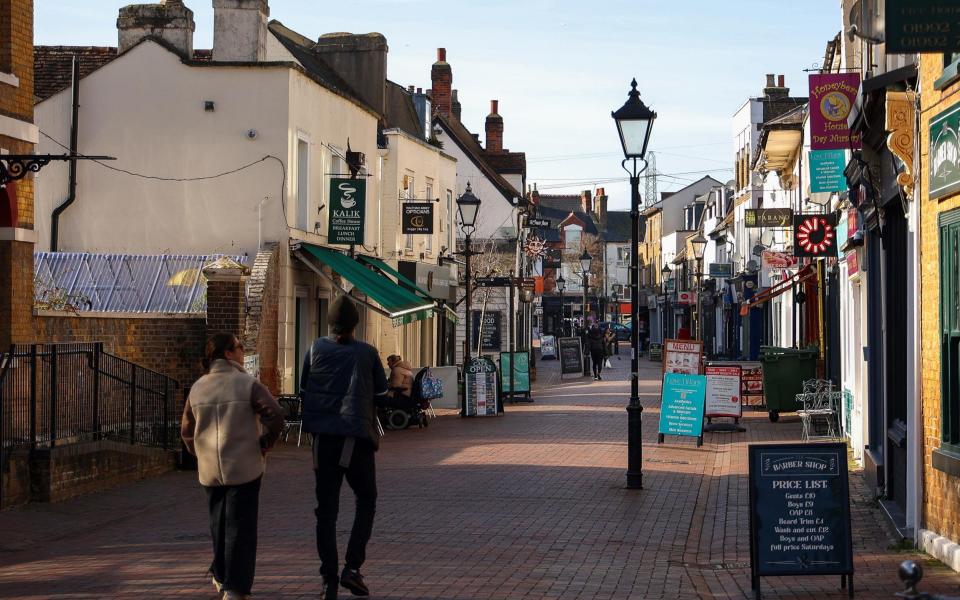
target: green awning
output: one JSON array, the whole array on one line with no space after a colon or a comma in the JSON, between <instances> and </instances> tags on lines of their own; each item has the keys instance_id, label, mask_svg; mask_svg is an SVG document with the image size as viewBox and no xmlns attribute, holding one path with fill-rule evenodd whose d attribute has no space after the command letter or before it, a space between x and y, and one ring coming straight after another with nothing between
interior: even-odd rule
<instances>
[{"instance_id":1,"label":"green awning","mask_svg":"<svg viewBox=\"0 0 960 600\"><path fill-rule=\"evenodd\" d=\"M313 257L347 280L383 308L383 312L393 320L395 326L431 317L434 304L431 300L421 298L382 275L366 267L357 261L341 253L320 247L304 243L299 248Z\"/></svg>"},{"instance_id":2,"label":"green awning","mask_svg":"<svg viewBox=\"0 0 960 600\"><path fill-rule=\"evenodd\" d=\"M413 290L425 298L432 299L429 293L416 285L416 284L386 263L376 258L364 256L361 256L357 259L381 271L385 275L389 275L395 277L399 283L401 283Z\"/></svg>"}]
</instances>

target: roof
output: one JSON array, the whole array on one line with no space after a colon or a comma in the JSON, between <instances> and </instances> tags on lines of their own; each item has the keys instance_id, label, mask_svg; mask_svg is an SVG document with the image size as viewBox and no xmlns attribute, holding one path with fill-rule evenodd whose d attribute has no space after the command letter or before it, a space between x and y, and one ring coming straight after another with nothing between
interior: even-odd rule
<instances>
[{"instance_id":1,"label":"roof","mask_svg":"<svg viewBox=\"0 0 960 600\"><path fill-rule=\"evenodd\" d=\"M424 128L419 119L410 93L400 85L388 80L386 84L385 94L386 113L384 117L387 128L398 128L411 135L423 140L425 136Z\"/></svg>"},{"instance_id":2,"label":"roof","mask_svg":"<svg viewBox=\"0 0 960 600\"><path fill-rule=\"evenodd\" d=\"M623 242L632 240L632 219L629 211L607 211L606 225L603 234L603 239L607 242Z\"/></svg>"},{"instance_id":3,"label":"roof","mask_svg":"<svg viewBox=\"0 0 960 600\"><path fill-rule=\"evenodd\" d=\"M540 201L539 206L565 211L567 213L578 210L582 208L581 198L579 194L571 195L562 195L540 194L539 197Z\"/></svg>"},{"instance_id":4,"label":"roof","mask_svg":"<svg viewBox=\"0 0 960 600\"><path fill-rule=\"evenodd\" d=\"M569 223L572 219L576 219L581 225L582 223L584 233L592 235L599 235L599 231L593 219L592 215L581 211L572 211L561 221L560 226L564 223Z\"/></svg>"},{"instance_id":5,"label":"roof","mask_svg":"<svg viewBox=\"0 0 960 600\"><path fill-rule=\"evenodd\" d=\"M751 166L755 169L761 166L766 170L778 171L791 167L794 157L798 152L802 143L802 133L807 113L807 105L801 105L779 116L764 123Z\"/></svg>"},{"instance_id":6,"label":"roof","mask_svg":"<svg viewBox=\"0 0 960 600\"><path fill-rule=\"evenodd\" d=\"M77 55L80 65L80 71L81 79L113 60L117 57L117 48L111 47L87 46L34 46L34 94L37 102L44 100L71 85L72 75L72 58Z\"/></svg>"},{"instance_id":7,"label":"roof","mask_svg":"<svg viewBox=\"0 0 960 600\"><path fill-rule=\"evenodd\" d=\"M537 206L536 212L538 218L550 219L551 223L551 227L549 228L538 230L538 237L542 237L546 242L559 242L561 239L559 228L560 223L569 216L570 212L541 205Z\"/></svg>"},{"instance_id":8,"label":"roof","mask_svg":"<svg viewBox=\"0 0 960 600\"><path fill-rule=\"evenodd\" d=\"M486 153L475 138L456 117L448 117L438 113L434 117L434 123L440 125L457 145L483 173L486 178L492 183L512 205L514 198L519 198L521 203L525 202L523 195L501 176L487 160Z\"/></svg>"},{"instance_id":9,"label":"roof","mask_svg":"<svg viewBox=\"0 0 960 600\"><path fill-rule=\"evenodd\" d=\"M519 152L508 152L494 153L484 152L484 159L500 174L517 174L524 175L526 172L526 164L525 153Z\"/></svg>"}]
</instances>

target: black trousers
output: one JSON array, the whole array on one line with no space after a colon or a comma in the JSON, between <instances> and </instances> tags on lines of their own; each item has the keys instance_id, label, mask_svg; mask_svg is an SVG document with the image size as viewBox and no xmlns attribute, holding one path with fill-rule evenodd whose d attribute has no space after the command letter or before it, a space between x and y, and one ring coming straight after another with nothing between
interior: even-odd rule
<instances>
[{"instance_id":1,"label":"black trousers","mask_svg":"<svg viewBox=\"0 0 960 600\"><path fill-rule=\"evenodd\" d=\"M365 561L367 544L371 536L376 506L377 493L375 467L375 449L369 441L356 439L347 467L340 466L346 437L314 434L313 445L317 505L316 520L317 549L321 564L320 573L327 581L336 580L338 576L337 522L341 487L344 476L354 493L356 500L355 516L345 558L345 568L359 569Z\"/></svg>"},{"instance_id":2,"label":"black trousers","mask_svg":"<svg viewBox=\"0 0 960 600\"><path fill-rule=\"evenodd\" d=\"M596 376L600 376L603 368L604 364L605 357L603 352L592 351L591 354L591 358L593 373Z\"/></svg>"},{"instance_id":3,"label":"black trousers","mask_svg":"<svg viewBox=\"0 0 960 600\"><path fill-rule=\"evenodd\" d=\"M242 594L250 594L254 579L256 559L259 497L261 477L248 483L231 486L204 486L207 495L210 519L210 528L213 545L213 561L210 568L212 575L223 585L224 589Z\"/></svg>"}]
</instances>

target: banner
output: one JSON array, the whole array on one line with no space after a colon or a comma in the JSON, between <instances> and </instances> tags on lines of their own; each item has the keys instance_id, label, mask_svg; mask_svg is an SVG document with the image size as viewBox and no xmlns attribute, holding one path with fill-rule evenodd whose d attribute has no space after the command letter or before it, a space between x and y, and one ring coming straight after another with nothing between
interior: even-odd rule
<instances>
[{"instance_id":1,"label":"banner","mask_svg":"<svg viewBox=\"0 0 960 600\"><path fill-rule=\"evenodd\" d=\"M847 122L852 107L855 103L859 91L860 77L858 73L832 74L810 74L809 79L809 94L811 145L811 150L850 149L859 149L862 143L858 134L851 134Z\"/></svg>"},{"instance_id":2,"label":"banner","mask_svg":"<svg viewBox=\"0 0 960 600\"><path fill-rule=\"evenodd\" d=\"M402 210L402 234L432 234L434 229L433 202L406 202L401 204Z\"/></svg>"},{"instance_id":3,"label":"banner","mask_svg":"<svg viewBox=\"0 0 960 600\"><path fill-rule=\"evenodd\" d=\"M846 155L844 150L816 150L809 153L810 188L811 193L832 192L843 191L847 189L847 184L844 174L846 163Z\"/></svg>"},{"instance_id":4,"label":"banner","mask_svg":"<svg viewBox=\"0 0 960 600\"><path fill-rule=\"evenodd\" d=\"M350 179L332 178L330 185L330 215L328 229L328 243L336 244L362 245L364 241L365 195L365 179Z\"/></svg>"}]
</instances>

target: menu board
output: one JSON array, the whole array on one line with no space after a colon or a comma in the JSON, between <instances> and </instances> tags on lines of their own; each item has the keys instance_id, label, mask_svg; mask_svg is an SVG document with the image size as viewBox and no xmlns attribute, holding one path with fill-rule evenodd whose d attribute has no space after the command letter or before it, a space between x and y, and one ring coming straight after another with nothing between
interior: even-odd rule
<instances>
[{"instance_id":1,"label":"menu board","mask_svg":"<svg viewBox=\"0 0 960 600\"><path fill-rule=\"evenodd\" d=\"M742 417L741 404L741 368L737 366L721 366L707 365L705 369L706 382L705 417L729 417L738 418Z\"/></svg>"},{"instance_id":2,"label":"menu board","mask_svg":"<svg viewBox=\"0 0 960 600\"><path fill-rule=\"evenodd\" d=\"M695 375L672 373L665 373L663 379L658 443L662 443L664 435L689 436L701 438L702 434L704 415L704 403L706 384L706 377L699 375Z\"/></svg>"},{"instance_id":3,"label":"menu board","mask_svg":"<svg viewBox=\"0 0 960 600\"><path fill-rule=\"evenodd\" d=\"M487 357L478 357L470 360L465 367L464 407L463 416L495 416L501 411L499 397L498 373L495 363Z\"/></svg>"},{"instance_id":4,"label":"menu board","mask_svg":"<svg viewBox=\"0 0 960 600\"><path fill-rule=\"evenodd\" d=\"M556 340L555 336L545 335L541 337L541 360L556 359L557 357Z\"/></svg>"},{"instance_id":5,"label":"menu board","mask_svg":"<svg viewBox=\"0 0 960 600\"><path fill-rule=\"evenodd\" d=\"M749 451L751 570L753 587L759 599L759 576L843 575L842 587L849 581L849 591L852 598L853 563L846 445L841 443L795 444L750 444Z\"/></svg>"},{"instance_id":6,"label":"menu board","mask_svg":"<svg viewBox=\"0 0 960 600\"><path fill-rule=\"evenodd\" d=\"M661 343L652 342L649 346L649 359L652 361L662 361L662 355L663 347Z\"/></svg>"},{"instance_id":7,"label":"menu board","mask_svg":"<svg viewBox=\"0 0 960 600\"><path fill-rule=\"evenodd\" d=\"M666 339L663 350L664 358L664 373L677 373L693 375L699 375L701 366L703 351L703 342L699 340L684 340Z\"/></svg>"},{"instance_id":8,"label":"menu board","mask_svg":"<svg viewBox=\"0 0 960 600\"><path fill-rule=\"evenodd\" d=\"M500 352L501 378L502 390L507 393L513 392L523 394L528 394L530 390L529 356L527 351L520 351L512 353L516 358L516 363L513 372L513 383L516 390L511 390L510 371L509 371L512 362L510 353L504 352Z\"/></svg>"},{"instance_id":9,"label":"menu board","mask_svg":"<svg viewBox=\"0 0 960 600\"><path fill-rule=\"evenodd\" d=\"M558 338L561 369L561 374L578 374L582 375L584 367L581 343L581 339L576 337Z\"/></svg>"},{"instance_id":10,"label":"menu board","mask_svg":"<svg viewBox=\"0 0 960 600\"><path fill-rule=\"evenodd\" d=\"M742 370L741 381L742 388L743 404L750 406L765 406L762 363L757 362L741 363Z\"/></svg>"},{"instance_id":11,"label":"menu board","mask_svg":"<svg viewBox=\"0 0 960 600\"><path fill-rule=\"evenodd\" d=\"M501 348L501 311L473 311L471 326L472 348L476 350L478 338L480 342L479 346L480 350L492 350L499 351Z\"/></svg>"}]
</instances>

